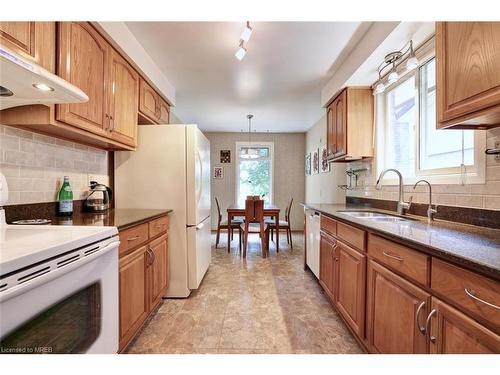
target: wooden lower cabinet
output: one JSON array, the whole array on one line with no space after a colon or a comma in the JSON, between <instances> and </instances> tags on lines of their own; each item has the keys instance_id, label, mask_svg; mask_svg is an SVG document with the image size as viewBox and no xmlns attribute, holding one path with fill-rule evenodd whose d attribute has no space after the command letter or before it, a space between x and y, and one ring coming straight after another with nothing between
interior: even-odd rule
<instances>
[{"instance_id":1,"label":"wooden lower cabinet","mask_svg":"<svg viewBox=\"0 0 500 375\"><path fill-rule=\"evenodd\" d=\"M334 274L336 278L335 285L336 289L335 296L335 303L337 308L347 322L360 338L364 338L365 328L365 292L366 270L366 256L339 241L337 249L337 253L334 257Z\"/></svg>"},{"instance_id":2,"label":"wooden lower cabinet","mask_svg":"<svg viewBox=\"0 0 500 375\"><path fill-rule=\"evenodd\" d=\"M168 287L169 276L168 245L168 220L163 220L166 216L143 224L120 231L120 238L121 243L119 263L119 304L120 308L119 351L123 351L137 333L152 311L158 306ZM153 237L148 231L148 227L160 221L166 223L161 232L154 232ZM128 237L132 238L140 237L139 243L135 246L125 246Z\"/></svg>"},{"instance_id":3,"label":"wooden lower cabinet","mask_svg":"<svg viewBox=\"0 0 500 375\"><path fill-rule=\"evenodd\" d=\"M334 301L334 297L335 285L334 287L335 277L334 273L335 269L334 264L334 259L335 253L337 246L337 242L334 238L327 235L321 232L320 241L320 274L319 279L320 283L332 301Z\"/></svg>"},{"instance_id":4,"label":"wooden lower cabinet","mask_svg":"<svg viewBox=\"0 0 500 375\"><path fill-rule=\"evenodd\" d=\"M149 275L148 275L150 286L149 284L150 296L149 301L150 305L150 309L152 309L160 302L168 287L168 246L167 235L164 235L150 243L149 248L152 255L152 261L149 267Z\"/></svg>"},{"instance_id":5,"label":"wooden lower cabinet","mask_svg":"<svg viewBox=\"0 0 500 375\"><path fill-rule=\"evenodd\" d=\"M430 352L434 354L496 354L500 353L500 336L486 328L448 304L432 296L431 322L429 335L430 339Z\"/></svg>"},{"instance_id":6,"label":"wooden lower cabinet","mask_svg":"<svg viewBox=\"0 0 500 375\"><path fill-rule=\"evenodd\" d=\"M367 303L367 338L370 351L377 353L392 354L398 353L405 354L420 353L428 353L428 346L425 333L420 330L424 327L430 301L430 294L380 265L372 260L368 260Z\"/></svg>"},{"instance_id":7,"label":"wooden lower cabinet","mask_svg":"<svg viewBox=\"0 0 500 375\"><path fill-rule=\"evenodd\" d=\"M120 260L119 269L119 279L120 333L119 346L121 350L131 339L143 322L147 316L150 308L147 292L147 266L146 245L134 251Z\"/></svg>"}]
</instances>

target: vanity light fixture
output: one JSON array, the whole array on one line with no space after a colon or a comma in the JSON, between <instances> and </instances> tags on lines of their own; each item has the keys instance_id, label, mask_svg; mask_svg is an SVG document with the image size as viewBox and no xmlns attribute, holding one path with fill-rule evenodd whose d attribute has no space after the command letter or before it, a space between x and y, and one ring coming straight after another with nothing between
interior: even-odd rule
<instances>
[{"instance_id":1,"label":"vanity light fixture","mask_svg":"<svg viewBox=\"0 0 500 375\"><path fill-rule=\"evenodd\" d=\"M384 61L378 66L377 71L379 75L379 78L374 86L373 95L379 94L385 91L386 87L398 81L400 77L397 71L398 65L406 59L406 64L407 72L418 67L418 60L415 55L412 39L410 40L407 47L399 51L395 51L388 54L384 57ZM382 80L387 76L387 85ZM383 73L388 68L390 68L389 72Z\"/></svg>"}]
</instances>

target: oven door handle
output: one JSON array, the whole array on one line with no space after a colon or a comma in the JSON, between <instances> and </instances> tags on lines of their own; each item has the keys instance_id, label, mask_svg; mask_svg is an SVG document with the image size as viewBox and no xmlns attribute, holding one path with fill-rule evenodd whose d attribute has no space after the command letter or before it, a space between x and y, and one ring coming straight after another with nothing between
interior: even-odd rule
<instances>
[{"instance_id":1,"label":"oven door handle","mask_svg":"<svg viewBox=\"0 0 500 375\"><path fill-rule=\"evenodd\" d=\"M120 241L112 241L100 250L86 256L76 261L57 269L51 271L33 279L17 285L2 292L0 292L0 303L1 303L28 291L38 286L46 283L88 263L105 254L114 249L118 248Z\"/></svg>"}]
</instances>

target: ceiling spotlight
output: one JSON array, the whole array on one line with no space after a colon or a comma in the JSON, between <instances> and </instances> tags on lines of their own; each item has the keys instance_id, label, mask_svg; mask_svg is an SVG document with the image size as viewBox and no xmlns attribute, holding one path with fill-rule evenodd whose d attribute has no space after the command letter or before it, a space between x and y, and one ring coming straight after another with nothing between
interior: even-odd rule
<instances>
[{"instance_id":1,"label":"ceiling spotlight","mask_svg":"<svg viewBox=\"0 0 500 375\"><path fill-rule=\"evenodd\" d=\"M241 39L246 42L248 42L249 41L253 31L250 25L250 22L248 21L247 20L246 27L243 31L241 35Z\"/></svg>"},{"instance_id":2,"label":"ceiling spotlight","mask_svg":"<svg viewBox=\"0 0 500 375\"><path fill-rule=\"evenodd\" d=\"M239 47L235 54L235 57L240 61L243 59L245 55L247 50L246 49L244 46L244 41L242 40L240 40Z\"/></svg>"},{"instance_id":3,"label":"ceiling spotlight","mask_svg":"<svg viewBox=\"0 0 500 375\"><path fill-rule=\"evenodd\" d=\"M45 84L41 83L36 83L32 85L32 86L41 91L45 91L46 92L50 91L54 91L54 88L51 87Z\"/></svg>"}]
</instances>

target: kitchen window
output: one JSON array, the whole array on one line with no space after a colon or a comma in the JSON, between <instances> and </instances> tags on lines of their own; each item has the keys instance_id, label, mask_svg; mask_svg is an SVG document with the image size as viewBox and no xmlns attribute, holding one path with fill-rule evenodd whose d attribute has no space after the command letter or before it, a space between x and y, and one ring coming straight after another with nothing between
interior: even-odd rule
<instances>
[{"instance_id":1,"label":"kitchen window","mask_svg":"<svg viewBox=\"0 0 500 375\"><path fill-rule=\"evenodd\" d=\"M236 174L236 190L237 204L244 205L247 195L259 195L267 203L272 203L273 199L273 173L274 143L270 142L258 143L252 143L249 147L248 143L238 142L236 144L237 157ZM252 149L256 151L257 157L250 159L242 158L241 154L248 149Z\"/></svg>"},{"instance_id":2,"label":"kitchen window","mask_svg":"<svg viewBox=\"0 0 500 375\"><path fill-rule=\"evenodd\" d=\"M405 183L413 183L420 179L424 178L433 183L452 184L477 183L484 183L484 153L480 152L485 146L485 132L470 130L436 130L436 69L435 58L432 57L418 68L402 77L398 82L390 86L384 93L377 96L377 147L379 151L377 157L377 174L387 168L395 168L401 171L405 178Z\"/></svg>"}]
</instances>

